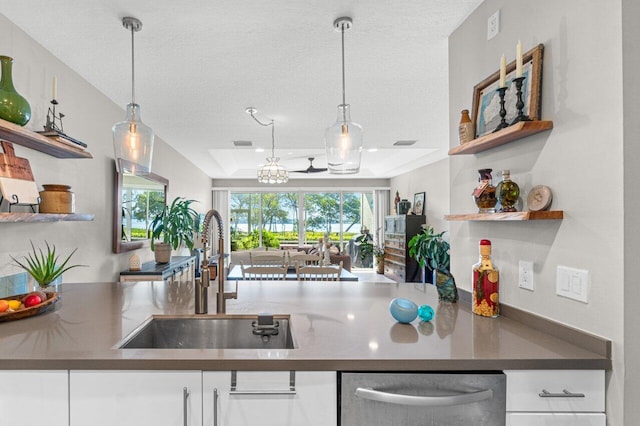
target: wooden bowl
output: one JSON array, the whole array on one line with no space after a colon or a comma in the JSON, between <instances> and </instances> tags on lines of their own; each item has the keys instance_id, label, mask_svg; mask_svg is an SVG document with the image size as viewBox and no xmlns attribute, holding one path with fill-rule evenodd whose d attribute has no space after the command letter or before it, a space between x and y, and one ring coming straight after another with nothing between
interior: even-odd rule
<instances>
[{"instance_id":1,"label":"wooden bowl","mask_svg":"<svg viewBox=\"0 0 640 426\"><path fill-rule=\"evenodd\" d=\"M0 322L16 320L25 318L37 315L46 311L53 307L53 305L59 300L59 294L55 292L50 293L44 293L47 295L47 299L39 304L26 308L17 311L0 313ZM6 297L0 299L5 300L20 300L30 293L23 294Z\"/></svg>"}]
</instances>

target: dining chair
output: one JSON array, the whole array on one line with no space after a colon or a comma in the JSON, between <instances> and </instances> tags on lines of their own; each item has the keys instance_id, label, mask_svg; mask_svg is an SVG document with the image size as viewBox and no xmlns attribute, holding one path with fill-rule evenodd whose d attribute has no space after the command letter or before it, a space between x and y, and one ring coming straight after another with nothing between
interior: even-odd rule
<instances>
[{"instance_id":1,"label":"dining chair","mask_svg":"<svg viewBox=\"0 0 640 426\"><path fill-rule=\"evenodd\" d=\"M266 254L249 252L250 266L275 266L286 267L285 251L280 252L282 253L272 253Z\"/></svg>"},{"instance_id":2,"label":"dining chair","mask_svg":"<svg viewBox=\"0 0 640 426\"><path fill-rule=\"evenodd\" d=\"M241 268L243 280L284 280L286 276L287 268L284 266L246 266L241 262Z\"/></svg>"},{"instance_id":3,"label":"dining chair","mask_svg":"<svg viewBox=\"0 0 640 426\"><path fill-rule=\"evenodd\" d=\"M339 281L340 279L342 268L342 261L339 265L325 266L316 266L312 265L304 266L298 266L296 269L297 279L300 281Z\"/></svg>"},{"instance_id":4,"label":"dining chair","mask_svg":"<svg viewBox=\"0 0 640 426\"><path fill-rule=\"evenodd\" d=\"M319 255L315 254L299 253L294 254L289 254L288 265L293 267L302 266L317 265L316 266L320 265L321 259Z\"/></svg>"}]
</instances>

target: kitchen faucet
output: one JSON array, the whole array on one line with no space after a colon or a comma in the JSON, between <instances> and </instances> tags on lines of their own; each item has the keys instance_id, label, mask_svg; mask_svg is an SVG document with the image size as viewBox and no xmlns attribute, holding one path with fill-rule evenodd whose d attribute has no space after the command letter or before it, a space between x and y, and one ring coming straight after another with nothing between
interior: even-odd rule
<instances>
[{"instance_id":1,"label":"kitchen faucet","mask_svg":"<svg viewBox=\"0 0 640 426\"><path fill-rule=\"evenodd\" d=\"M195 314L208 314L208 288L210 284L210 278L209 263L207 253L208 236L211 219L215 217L218 228L218 253L219 257L217 274L218 284L216 303L217 314L222 314L226 313L226 299L237 299L237 281L236 284L236 292L224 293L224 282L225 278L224 263L224 243L222 218L216 209L211 209L206 214L204 219L202 235L203 250L204 254L202 260L201 274L200 279L196 278L195 293Z\"/></svg>"}]
</instances>

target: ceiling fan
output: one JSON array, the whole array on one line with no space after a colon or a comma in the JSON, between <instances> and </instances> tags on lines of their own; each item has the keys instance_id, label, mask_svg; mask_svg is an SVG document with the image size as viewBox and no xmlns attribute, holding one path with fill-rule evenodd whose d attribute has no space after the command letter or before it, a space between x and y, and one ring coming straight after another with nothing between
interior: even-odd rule
<instances>
[{"instance_id":1,"label":"ceiling fan","mask_svg":"<svg viewBox=\"0 0 640 426\"><path fill-rule=\"evenodd\" d=\"M301 170L296 170L292 172L303 173L307 173L307 174L311 173L315 173L324 172L328 170L327 168L317 168L313 166L313 162L314 158L313 157L309 157L308 159L310 163L310 165L307 169Z\"/></svg>"}]
</instances>

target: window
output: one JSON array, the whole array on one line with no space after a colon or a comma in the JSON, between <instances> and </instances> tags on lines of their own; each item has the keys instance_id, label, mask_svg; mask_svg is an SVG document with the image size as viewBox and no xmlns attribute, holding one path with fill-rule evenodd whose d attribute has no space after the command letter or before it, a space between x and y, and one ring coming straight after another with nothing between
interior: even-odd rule
<instances>
[{"instance_id":1,"label":"window","mask_svg":"<svg viewBox=\"0 0 640 426\"><path fill-rule=\"evenodd\" d=\"M373 233L373 192L308 192L295 192L231 193L231 236L232 250L244 250L261 246L287 248L293 248L303 245L314 245L328 232L330 242L339 247L340 251L351 255L358 252L353 240L363 232ZM352 259L357 266L359 259Z\"/></svg>"}]
</instances>

